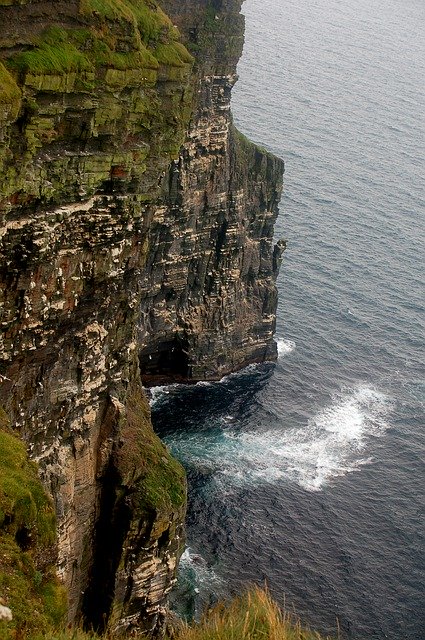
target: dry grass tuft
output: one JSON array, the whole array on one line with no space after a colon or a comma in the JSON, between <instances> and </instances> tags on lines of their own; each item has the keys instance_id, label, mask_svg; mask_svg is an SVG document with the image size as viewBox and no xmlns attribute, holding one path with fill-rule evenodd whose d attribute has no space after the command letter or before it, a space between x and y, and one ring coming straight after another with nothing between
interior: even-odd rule
<instances>
[{"instance_id":1,"label":"dry grass tuft","mask_svg":"<svg viewBox=\"0 0 425 640\"><path fill-rule=\"evenodd\" d=\"M299 621L292 615L282 611L265 590L255 587L245 595L235 599L229 604L220 604L208 613L199 624L187 626L177 633L175 640L326 640L320 635L302 627Z\"/></svg>"}]
</instances>

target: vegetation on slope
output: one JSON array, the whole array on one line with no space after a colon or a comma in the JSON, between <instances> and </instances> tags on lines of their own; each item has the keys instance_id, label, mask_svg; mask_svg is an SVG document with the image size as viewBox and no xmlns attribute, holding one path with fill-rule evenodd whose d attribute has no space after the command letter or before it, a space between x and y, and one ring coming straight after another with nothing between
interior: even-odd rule
<instances>
[{"instance_id":1,"label":"vegetation on slope","mask_svg":"<svg viewBox=\"0 0 425 640\"><path fill-rule=\"evenodd\" d=\"M7 209L21 201L38 206L80 199L82 194L88 197L97 191L105 192L118 184L120 191L127 187L145 200L156 199L160 191L160 182L170 160L177 158L193 110L194 98L191 71L194 60L182 43L179 31L154 0L80 0L77 7L71 6L70 15L57 13L42 21L34 21L21 44L19 37L0 43L0 190L0 200ZM42 162L34 165L34 157L43 150Z\"/></svg>"},{"instance_id":2,"label":"vegetation on slope","mask_svg":"<svg viewBox=\"0 0 425 640\"><path fill-rule=\"evenodd\" d=\"M7 416L0 406L0 594L13 614L13 621L0 621L0 639L6 640L30 636L37 632L45 632L60 625L66 610L66 597L63 589L57 582L54 565L56 557L55 552L56 528L53 506L46 495L38 478L36 465L28 461L24 443L9 431Z\"/></svg>"},{"instance_id":3,"label":"vegetation on slope","mask_svg":"<svg viewBox=\"0 0 425 640\"><path fill-rule=\"evenodd\" d=\"M235 599L230 604L217 606L198 624L184 628L177 634L176 640L321 640L321 635L302 628L300 623L292 616L282 611L271 598L267 591L255 588L243 596Z\"/></svg>"},{"instance_id":4,"label":"vegetation on slope","mask_svg":"<svg viewBox=\"0 0 425 640\"><path fill-rule=\"evenodd\" d=\"M193 625L184 625L172 635L173 640L325 640L323 636L302 627L294 617L281 611L273 601L268 593L258 588L254 588L243 597L237 598L228 604L222 604L217 606L207 614L201 622ZM50 633L33 637L29 640L99 640L97 636L79 631L65 631L58 633ZM112 633L105 635L104 640L120 640Z\"/></svg>"},{"instance_id":5,"label":"vegetation on slope","mask_svg":"<svg viewBox=\"0 0 425 640\"><path fill-rule=\"evenodd\" d=\"M135 514L151 510L168 513L173 510L183 507L186 499L186 478L184 469L178 461L170 455L169 451L159 437L153 431L150 420L150 408L139 388L135 388L130 395L123 430L125 439L120 451L120 458L119 465L124 481L135 485L135 490L132 496L132 505ZM134 469L138 469L139 479L135 482L126 475L134 475Z\"/></svg>"},{"instance_id":6,"label":"vegetation on slope","mask_svg":"<svg viewBox=\"0 0 425 640\"><path fill-rule=\"evenodd\" d=\"M5 118L12 120L17 117L21 103L21 93L14 79L4 65L0 61L0 121Z\"/></svg>"},{"instance_id":7,"label":"vegetation on slope","mask_svg":"<svg viewBox=\"0 0 425 640\"><path fill-rule=\"evenodd\" d=\"M180 41L180 34L171 21L155 2L143 0L82 0L80 7L81 28L66 29L60 26L51 26L34 40L33 48L13 54L6 62L11 71L19 74L21 81L24 74L39 75L58 75L70 73L95 73L106 67L122 70L147 68L156 70L160 64L175 67L182 67L193 64L193 58Z\"/></svg>"}]
</instances>

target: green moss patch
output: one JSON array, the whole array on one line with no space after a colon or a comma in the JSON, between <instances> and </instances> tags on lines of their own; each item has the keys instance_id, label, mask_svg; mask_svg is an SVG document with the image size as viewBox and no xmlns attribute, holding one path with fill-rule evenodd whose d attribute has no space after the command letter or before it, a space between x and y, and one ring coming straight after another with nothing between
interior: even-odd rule
<instances>
[{"instance_id":1,"label":"green moss patch","mask_svg":"<svg viewBox=\"0 0 425 640\"><path fill-rule=\"evenodd\" d=\"M12 120L16 119L20 109L21 103L21 92L16 82L4 65L0 61L0 119L8 119Z\"/></svg>"},{"instance_id":2,"label":"green moss patch","mask_svg":"<svg viewBox=\"0 0 425 640\"><path fill-rule=\"evenodd\" d=\"M52 505L48 499L38 478L35 464L28 461L24 444L13 435L4 431L0 431L0 526L6 529L9 534L16 535L23 527L27 530L37 546L45 546L55 543L55 517Z\"/></svg>"},{"instance_id":3,"label":"green moss patch","mask_svg":"<svg viewBox=\"0 0 425 640\"><path fill-rule=\"evenodd\" d=\"M162 64L181 67L186 64L193 64L193 59L182 43L177 41L179 34L163 11L153 3L137 2L132 3L128 0L84 0L82 11L107 21L107 24L93 25L89 28L66 30L58 26L49 27L34 43L33 48L13 55L6 62L9 69L22 80L27 73L32 76L97 73L104 67L120 70L139 69L143 68L156 69ZM16 83L4 67L0 78L6 77L4 93L16 99ZM117 30L116 22L125 24L122 28Z\"/></svg>"},{"instance_id":4,"label":"green moss patch","mask_svg":"<svg viewBox=\"0 0 425 640\"><path fill-rule=\"evenodd\" d=\"M11 610L13 615L13 620L9 622L0 622L0 637L4 640L31 637L33 633L44 632L63 624L67 606L65 590L58 582L53 569L48 572L38 570L33 555L29 552L23 552L12 536L8 535L3 532L0 536L0 592Z\"/></svg>"},{"instance_id":5,"label":"green moss patch","mask_svg":"<svg viewBox=\"0 0 425 640\"><path fill-rule=\"evenodd\" d=\"M170 19L155 2L143 0L125 0L126 4L132 11L136 19L141 36L144 43L151 45L161 40L172 40L179 39L180 35L178 31L173 25Z\"/></svg>"},{"instance_id":6,"label":"green moss patch","mask_svg":"<svg viewBox=\"0 0 425 640\"><path fill-rule=\"evenodd\" d=\"M83 15L94 15L110 21L126 22L130 24L137 25L142 39L145 44L150 44L155 43L160 39L177 39L181 36L178 31L173 25L170 19L153 0L81 0L80 10Z\"/></svg>"},{"instance_id":7,"label":"green moss patch","mask_svg":"<svg viewBox=\"0 0 425 640\"><path fill-rule=\"evenodd\" d=\"M154 54L159 63L171 66L182 67L187 64L191 64L194 62L194 58L189 53L185 47L180 42L173 42L166 44L160 44L155 48Z\"/></svg>"},{"instance_id":8,"label":"green moss patch","mask_svg":"<svg viewBox=\"0 0 425 640\"><path fill-rule=\"evenodd\" d=\"M95 14L103 18L105 18L111 21L119 21L123 20L130 23L134 23L134 16L132 11L127 6L123 0L81 0L80 5L80 10L83 15L91 15Z\"/></svg>"},{"instance_id":9,"label":"green moss patch","mask_svg":"<svg viewBox=\"0 0 425 640\"><path fill-rule=\"evenodd\" d=\"M112 42L106 38L102 39L102 37L94 32L91 32L86 38L84 45L85 49L96 67L103 66L110 67L121 70L145 68L149 68L154 69L158 68L158 63L151 52L141 43L137 49L126 52L114 50Z\"/></svg>"}]
</instances>

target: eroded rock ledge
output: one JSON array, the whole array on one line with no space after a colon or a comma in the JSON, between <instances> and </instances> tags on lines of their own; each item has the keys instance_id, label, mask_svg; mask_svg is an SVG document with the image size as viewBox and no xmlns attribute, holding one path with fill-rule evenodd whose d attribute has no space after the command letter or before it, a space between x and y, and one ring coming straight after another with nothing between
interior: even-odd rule
<instances>
[{"instance_id":1,"label":"eroded rock ledge","mask_svg":"<svg viewBox=\"0 0 425 640\"><path fill-rule=\"evenodd\" d=\"M282 162L251 144L232 125L229 100L244 39L239 0L163 0L160 7L150 0L85 0L60 4L49 0L20 3L10 0L0 4L0 295L1 329L0 354L0 401L38 464L43 482L54 501L58 522L58 572L68 591L70 621L82 616L88 624L100 626L108 619L118 628L159 629L184 540L185 474L151 430L149 407L141 385L167 381L215 379L246 364L275 358L274 332L276 303L275 281L282 248L273 246L273 229L281 190Z\"/></svg>"}]
</instances>

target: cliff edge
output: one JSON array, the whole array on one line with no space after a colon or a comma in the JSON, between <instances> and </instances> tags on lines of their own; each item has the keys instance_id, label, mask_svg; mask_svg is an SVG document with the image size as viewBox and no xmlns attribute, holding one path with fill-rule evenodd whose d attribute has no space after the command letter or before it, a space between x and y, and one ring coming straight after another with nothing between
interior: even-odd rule
<instances>
[{"instance_id":1,"label":"cliff edge","mask_svg":"<svg viewBox=\"0 0 425 640\"><path fill-rule=\"evenodd\" d=\"M277 300L275 282L282 248L273 246L273 229L281 190L282 162L251 144L231 124L230 95L243 42L243 24L239 0L165 0L159 5L152 0L72 0L68 2L3 0L0 4L0 364L0 400L15 430L25 441L53 503L57 519L57 572L68 593L70 621L81 619L100 630L107 621L115 629L154 630L160 628L184 540L185 474L152 431L148 403L141 384L218 378L249 363L276 358L273 336Z\"/></svg>"}]
</instances>

